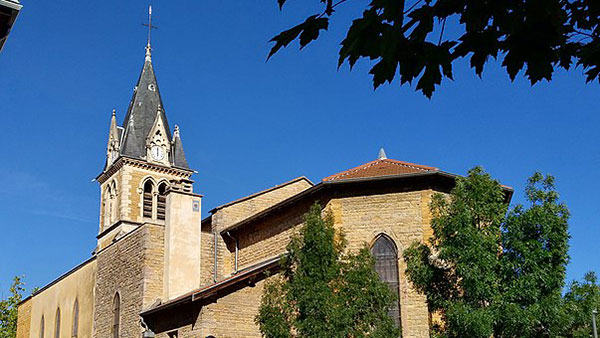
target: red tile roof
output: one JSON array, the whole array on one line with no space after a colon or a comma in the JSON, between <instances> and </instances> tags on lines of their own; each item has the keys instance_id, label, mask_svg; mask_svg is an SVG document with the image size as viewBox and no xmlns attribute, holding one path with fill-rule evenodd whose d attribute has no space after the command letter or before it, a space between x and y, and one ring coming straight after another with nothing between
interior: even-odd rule
<instances>
[{"instance_id":1,"label":"red tile roof","mask_svg":"<svg viewBox=\"0 0 600 338\"><path fill-rule=\"evenodd\" d=\"M438 171L440 170L438 168L389 159L378 159L362 165L324 178L323 181L330 181L351 179L362 178L397 175Z\"/></svg>"}]
</instances>

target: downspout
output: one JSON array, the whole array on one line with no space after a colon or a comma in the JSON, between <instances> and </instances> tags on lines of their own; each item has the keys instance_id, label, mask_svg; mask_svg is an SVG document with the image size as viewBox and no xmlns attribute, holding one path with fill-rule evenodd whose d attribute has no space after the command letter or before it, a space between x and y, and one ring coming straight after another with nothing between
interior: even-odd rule
<instances>
[{"instance_id":1,"label":"downspout","mask_svg":"<svg viewBox=\"0 0 600 338\"><path fill-rule=\"evenodd\" d=\"M226 233L228 237L235 241L235 253L234 270L234 274L237 274L238 272L238 266L239 248L239 243L238 239L233 237L230 233L228 230Z\"/></svg>"},{"instance_id":2,"label":"downspout","mask_svg":"<svg viewBox=\"0 0 600 338\"><path fill-rule=\"evenodd\" d=\"M216 231L213 232L214 244L214 261L213 278L213 282L217 283L217 273L218 261L217 257L218 245L218 240Z\"/></svg>"}]
</instances>

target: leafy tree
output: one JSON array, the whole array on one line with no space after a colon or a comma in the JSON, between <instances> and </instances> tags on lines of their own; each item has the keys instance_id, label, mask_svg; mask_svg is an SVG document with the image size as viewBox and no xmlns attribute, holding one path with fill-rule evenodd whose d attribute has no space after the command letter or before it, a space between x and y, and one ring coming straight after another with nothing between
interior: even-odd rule
<instances>
[{"instance_id":1,"label":"leafy tree","mask_svg":"<svg viewBox=\"0 0 600 338\"><path fill-rule=\"evenodd\" d=\"M529 206L516 205L509 212L506 196L501 185L480 168L471 169L467 178L458 178L456 185L449 196L435 195L431 203L433 236L429 244L415 243L403 253L407 264L407 275L416 288L426 294L431 311L440 314L443 324L431 327L438 337L559 337L568 318L562 309L561 290L564 284L569 235L567 229L569 213L565 205L559 202L552 177L536 173L529 180L526 191Z\"/></svg>"},{"instance_id":2,"label":"leafy tree","mask_svg":"<svg viewBox=\"0 0 600 338\"><path fill-rule=\"evenodd\" d=\"M10 288L10 296L4 300L0 300L0 338L15 338L16 336L17 325L18 305L22 298L22 294L24 291L24 284L21 277L17 276L13 278L13 282Z\"/></svg>"},{"instance_id":3,"label":"leafy tree","mask_svg":"<svg viewBox=\"0 0 600 338\"><path fill-rule=\"evenodd\" d=\"M489 58L499 59L512 81L522 69L532 85L542 80L551 80L556 68L570 69L573 65L582 66L588 81L600 80L600 3L596 0L379 0L370 0L361 16L352 22L339 51L339 66L347 61L351 69L359 59L365 58L375 63L370 70L375 88L386 82L391 83L399 72L400 84L411 83L418 79L416 88L429 98L444 77L453 80L453 63L459 59L470 56L470 64L476 74L481 76ZM330 19L348 0L318 0L324 7L322 12L312 15L300 24L280 33L271 40L275 43L270 52L269 57L298 38L301 48L319 37L320 31L328 29ZM277 0L281 9L288 0Z\"/></svg>"},{"instance_id":4,"label":"leafy tree","mask_svg":"<svg viewBox=\"0 0 600 338\"><path fill-rule=\"evenodd\" d=\"M587 338L592 336L592 311L596 309L600 309L600 286L595 272L588 272L584 277L583 282L573 281L570 285L568 290L564 296L564 311L568 314L570 321L570 325L566 327L565 337L582 338Z\"/></svg>"},{"instance_id":5,"label":"leafy tree","mask_svg":"<svg viewBox=\"0 0 600 338\"><path fill-rule=\"evenodd\" d=\"M311 337L375 337L386 338L399 336L400 332L387 312L395 300L387 285L381 281L374 268L374 260L366 245L357 253L345 253L345 241L341 235L334 230L333 222L330 216L322 218L320 205L314 204L305 216L305 224L298 235L293 237L287 247L288 253L282 260L282 272L267 283L262 297L260 309L255 319L264 337L272 338Z\"/></svg>"}]
</instances>

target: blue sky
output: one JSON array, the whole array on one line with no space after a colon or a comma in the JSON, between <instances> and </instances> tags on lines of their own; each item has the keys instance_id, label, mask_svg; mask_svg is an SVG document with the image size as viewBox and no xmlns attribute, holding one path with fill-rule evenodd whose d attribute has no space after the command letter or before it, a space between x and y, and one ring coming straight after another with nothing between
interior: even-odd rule
<instances>
[{"instance_id":1,"label":"blue sky","mask_svg":"<svg viewBox=\"0 0 600 338\"><path fill-rule=\"evenodd\" d=\"M203 213L215 206L302 175L316 182L324 177L374 159L382 145L390 158L434 166L460 175L479 164L505 184L515 187L514 203L522 202L525 179L536 170L555 175L559 192L572 211L570 261L567 279L581 278L587 270L599 271L600 207L598 175L600 171L600 132L599 84L585 84L581 69L557 73L553 82L530 87L521 77L512 84L494 62L479 80L463 61L455 67L455 81L445 81L430 101L410 88L394 83L373 91L368 73L369 63L361 61L351 73L346 66L337 71L337 49L350 19L360 11L360 6L341 8L324 38L299 52L296 45L277 54L271 61L265 62L271 36L317 10L302 8L301 2L293 3L281 14L274 1L155 1L153 5L157 29L153 34L153 60L169 122L179 125L189 164L197 170L195 191L204 194ZM13 275L25 275L28 288L44 285L90 256L98 229L99 187L92 180L103 168L110 114L114 107L121 122L143 63L146 32L141 25L147 17L147 1L23 1L25 6L0 57L0 101L2 105L2 160L0 166L0 295L6 291Z\"/></svg>"}]
</instances>

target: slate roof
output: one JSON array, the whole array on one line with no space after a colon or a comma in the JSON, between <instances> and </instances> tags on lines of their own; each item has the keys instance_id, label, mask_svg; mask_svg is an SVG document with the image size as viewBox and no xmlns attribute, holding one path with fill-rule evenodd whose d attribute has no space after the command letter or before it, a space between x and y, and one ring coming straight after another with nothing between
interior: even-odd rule
<instances>
[{"instance_id":1,"label":"slate roof","mask_svg":"<svg viewBox=\"0 0 600 338\"><path fill-rule=\"evenodd\" d=\"M378 159L359 166L327 177L322 180L325 182L330 181L363 178L386 176L431 172L439 171L439 168L422 165L401 161L384 158L380 158Z\"/></svg>"},{"instance_id":2,"label":"slate roof","mask_svg":"<svg viewBox=\"0 0 600 338\"><path fill-rule=\"evenodd\" d=\"M176 127L176 132L174 136L174 140L172 150L172 162L174 166L184 168L189 168L185 155L180 135L179 134L178 127Z\"/></svg>"},{"instance_id":3,"label":"slate roof","mask_svg":"<svg viewBox=\"0 0 600 338\"><path fill-rule=\"evenodd\" d=\"M159 106L161 107L161 115L166 131L168 143L172 145L172 149L171 163L177 167L189 169L180 137L173 138L168 122L160 94L155 74L149 52L148 52L140 75L122 125L123 131L120 144L121 144L120 154L133 158L144 159L146 155L146 140L154 124Z\"/></svg>"}]
</instances>

